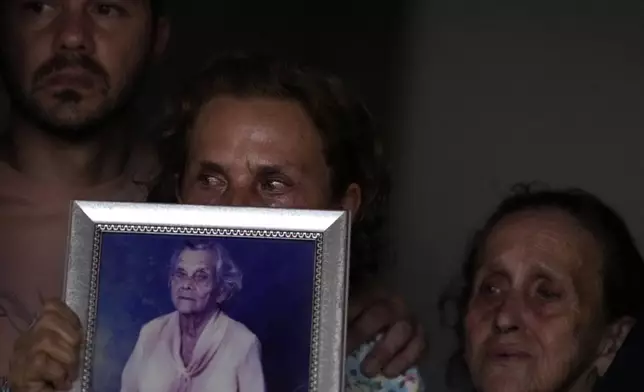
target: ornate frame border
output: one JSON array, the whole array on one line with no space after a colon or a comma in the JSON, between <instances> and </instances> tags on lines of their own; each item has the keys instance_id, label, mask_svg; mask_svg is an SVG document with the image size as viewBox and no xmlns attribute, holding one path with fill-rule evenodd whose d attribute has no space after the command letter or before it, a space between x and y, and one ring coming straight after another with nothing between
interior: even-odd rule
<instances>
[{"instance_id":1,"label":"ornate frame border","mask_svg":"<svg viewBox=\"0 0 644 392\"><path fill-rule=\"evenodd\" d=\"M102 237L104 233L128 233L281 239L315 241L315 257L311 330L311 345L309 375L309 392L341 392L344 388L345 307L348 291L348 253L350 220L346 212L247 208L240 208L105 202L74 202L72 206L71 230L68 247L68 264L64 298L69 306L78 313L85 330L85 337L81 362L81 377L74 385L73 392L90 392L93 369L94 340L99 294ZM217 224L203 224L207 222L220 222Z\"/></svg>"}]
</instances>

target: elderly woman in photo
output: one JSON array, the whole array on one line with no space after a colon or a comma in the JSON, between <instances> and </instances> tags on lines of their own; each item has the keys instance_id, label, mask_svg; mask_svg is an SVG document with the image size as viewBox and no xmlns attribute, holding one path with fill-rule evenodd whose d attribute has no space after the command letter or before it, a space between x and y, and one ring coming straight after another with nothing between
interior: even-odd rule
<instances>
[{"instance_id":1,"label":"elderly woman in photo","mask_svg":"<svg viewBox=\"0 0 644 392\"><path fill-rule=\"evenodd\" d=\"M142 327L137 343L125 367L122 378L122 392L194 392L215 390L219 392L261 392L265 390L260 354L260 345L257 337L243 325L227 316L220 309L221 304L241 289L242 274L222 246L211 240L207 242L188 243L172 256L169 283L172 300L176 311L154 319Z\"/></svg>"},{"instance_id":2,"label":"elderly woman in photo","mask_svg":"<svg viewBox=\"0 0 644 392\"><path fill-rule=\"evenodd\" d=\"M583 191L534 191L524 187L522 191L505 200L476 235L464 269L464 287L460 297L458 330L462 349L452 359L450 378L468 379L455 371L458 366L469 372L474 390L484 392L589 392L607 369L641 312L644 295L644 264L625 224L617 214L595 197Z\"/></svg>"}]
</instances>

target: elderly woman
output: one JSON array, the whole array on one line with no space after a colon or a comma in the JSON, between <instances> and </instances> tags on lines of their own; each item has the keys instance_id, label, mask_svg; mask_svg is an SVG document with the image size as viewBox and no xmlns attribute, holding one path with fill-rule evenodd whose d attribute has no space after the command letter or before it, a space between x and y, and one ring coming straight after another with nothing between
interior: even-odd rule
<instances>
[{"instance_id":1,"label":"elderly woman","mask_svg":"<svg viewBox=\"0 0 644 392\"><path fill-rule=\"evenodd\" d=\"M460 310L459 332L461 349L453 359L452 366L465 365L475 390L482 392L589 392L605 372L641 312L644 299L644 264L625 224L615 212L592 195L580 190L560 191L531 191L529 187L503 201L476 236L464 268L465 285L459 300Z\"/></svg>"},{"instance_id":2,"label":"elderly woman","mask_svg":"<svg viewBox=\"0 0 644 392\"><path fill-rule=\"evenodd\" d=\"M265 390L260 354L260 344L256 336L242 324L228 317L221 309L221 305L241 289L242 274L224 248L213 240L187 244L172 255L169 282L171 297L176 311L156 318L143 326L134 349L124 369L121 392L196 392L210 390L215 385L218 392L261 392Z\"/></svg>"}]
</instances>

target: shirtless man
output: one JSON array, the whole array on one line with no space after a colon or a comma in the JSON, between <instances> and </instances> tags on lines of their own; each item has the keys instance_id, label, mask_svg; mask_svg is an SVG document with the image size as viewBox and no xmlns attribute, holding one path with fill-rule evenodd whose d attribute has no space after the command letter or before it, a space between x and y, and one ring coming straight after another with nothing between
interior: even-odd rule
<instances>
[{"instance_id":1,"label":"shirtless man","mask_svg":"<svg viewBox=\"0 0 644 392\"><path fill-rule=\"evenodd\" d=\"M32 323L45 298L58 297L62 291L68 208L71 199L144 201L147 191L144 182L152 177L154 165L151 154L133 138L125 109L149 62L164 49L168 34L167 22L156 15L159 10L156 0L103 1L70 0L46 1L3 0L0 11L2 31L1 55L2 73L11 101L9 123L0 148L0 310L0 375L6 374L13 341Z\"/></svg>"},{"instance_id":2,"label":"shirtless man","mask_svg":"<svg viewBox=\"0 0 644 392\"><path fill-rule=\"evenodd\" d=\"M15 339L31 325L46 299L59 297L62 290L69 201L73 199L127 201L144 201L147 193L147 183L155 175L156 162L147 145L136 138L128 113L129 103L149 64L164 51L169 33L169 26L157 0L53 0L47 1L5 0L0 3L0 60L2 74L8 89L12 106L9 126L0 150L0 271L0 376L7 373L9 358ZM411 320L404 306L395 298L368 296L364 299L352 298L352 310L360 315L350 326L351 341L363 342L384 329L387 334L374 350L375 355L364 367L395 375L416 361L424 343L420 326ZM43 311L56 313L61 308L55 299L47 303Z\"/></svg>"}]
</instances>

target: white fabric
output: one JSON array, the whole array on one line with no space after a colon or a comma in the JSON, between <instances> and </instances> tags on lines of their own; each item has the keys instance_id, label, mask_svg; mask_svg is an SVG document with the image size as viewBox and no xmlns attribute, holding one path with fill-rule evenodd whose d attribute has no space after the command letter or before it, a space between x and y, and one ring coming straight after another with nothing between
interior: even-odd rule
<instances>
[{"instance_id":1,"label":"white fabric","mask_svg":"<svg viewBox=\"0 0 644 392\"><path fill-rule=\"evenodd\" d=\"M142 327L137 343L123 371L121 392L265 392L265 387L261 362L260 343L256 336L243 325L220 312L211 318L198 339L190 363L186 368L183 363L180 352L179 312L173 312L153 320Z\"/></svg>"}]
</instances>

